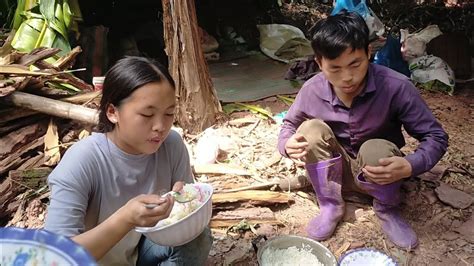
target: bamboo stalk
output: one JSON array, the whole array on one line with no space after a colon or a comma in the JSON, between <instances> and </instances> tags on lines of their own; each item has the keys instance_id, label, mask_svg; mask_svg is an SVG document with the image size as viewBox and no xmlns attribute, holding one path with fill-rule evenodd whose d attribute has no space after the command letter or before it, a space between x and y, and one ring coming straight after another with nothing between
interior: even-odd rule
<instances>
[{"instance_id":1,"label":"bamboo stalk","mask_svg":"<svg viewBox=\"0 0 474 266\"><path fill-rule=\"evenodd\" d=\"M89 92L65 98L63 98L60 100L76 104L81 104L89 102L94 99L100 97L102 93L102 91L92 91L94 92Z\"/></svg>"},{"instance_id":2,"label":"bamboo stalk","mask_svg":"<svg viewBox=\"0 0 474 266\"><path fill-rule=\"evenodd\" d=\"M98 115L97 110L73 104L47 98L26 93L20 92L15 92L5 97L0 98L0 103L7 103L12 104L16 106L26 108L51 115L79 121L89 124L97 125L98 121Z\"/></svg>"}]
</instances>

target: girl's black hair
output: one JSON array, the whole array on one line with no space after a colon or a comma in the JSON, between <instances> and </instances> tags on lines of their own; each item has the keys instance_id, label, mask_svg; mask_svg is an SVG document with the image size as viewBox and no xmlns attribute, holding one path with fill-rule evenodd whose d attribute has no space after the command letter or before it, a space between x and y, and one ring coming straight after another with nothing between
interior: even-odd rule
<instances>
[{"instance_id":1,"label":"girl's black hair","mask_svg":"<svg viewBox=\"0 0 474 266\"><path fill-rule=\"evenodd\" d=\"M318 21L310 30L312 38L311 44L315 54L316 59L320 62L322 58L326 58L332 60L341 55L347 48L351 48L352 50L363 49L368 53L369 39L369 30L365 21L360 15L354 12L348 12L346 9L337 14Z\"/></svg>"},{"instance_id":2,"label":"girl's black hair","mask_svg":"<svg viewBox=\"0 0 474 266\"><path fill-rule=\"evenodd\" d=\"M104 133L112 131L114 128L114 124L110 122L106 115L108 106L112 104L116 107L120 106L123 100L130 96L135 90L142 86L151 82L157 82L168 81L175 89L175 84L167 68L154 60L141 57L130 56L119 60L106 74L103 86L99 112L99 118L98 131Z\"/></svg>"}]
</instances>

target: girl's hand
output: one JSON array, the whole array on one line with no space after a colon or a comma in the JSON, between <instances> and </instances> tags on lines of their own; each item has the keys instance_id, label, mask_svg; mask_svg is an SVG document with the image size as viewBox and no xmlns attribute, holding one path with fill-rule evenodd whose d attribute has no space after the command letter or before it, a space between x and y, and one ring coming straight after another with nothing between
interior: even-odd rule
<instances>
[{"instance_id":1,"label":"girl's hand","mask_svg":"<svg viewBox=\"0 0 474 266\"><path fill-rule=\"evenodd\" d=\"M174 202L173 197L169 195L162 197L152 194L147 195L140 195L134 198L129 201L121 208L118 211L123 220L131 228L138 226L139 227L150 227L155 226L157 222L168 217L172 209ZM144 206L147 204L156 204L157 206L153 208L148 208Z\"/></svg>"}]
</instances>

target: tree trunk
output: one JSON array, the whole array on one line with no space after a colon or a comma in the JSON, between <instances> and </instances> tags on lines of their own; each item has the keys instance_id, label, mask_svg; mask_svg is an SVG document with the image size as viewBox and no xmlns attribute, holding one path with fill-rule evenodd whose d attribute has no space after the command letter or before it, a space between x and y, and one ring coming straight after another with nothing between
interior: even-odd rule
<instances>
[{"instance_id":1,"label":"tree trunk","mask_svg":"<svg viewBox=\"0 0 474 266\"><path fill-rule=\"evenodd\" d=\"M166 53L169 59L169 68L176 84L176 94L178 103L177 116L177 122L184 129L191 133L197 133L202 131L216 122L217 116L222 110L213 87L208 68L201 47L200 38L198 34L198 27L194 0L163 0L164 22L164 36L166 47Z\"/></svg>"}]
</instances>

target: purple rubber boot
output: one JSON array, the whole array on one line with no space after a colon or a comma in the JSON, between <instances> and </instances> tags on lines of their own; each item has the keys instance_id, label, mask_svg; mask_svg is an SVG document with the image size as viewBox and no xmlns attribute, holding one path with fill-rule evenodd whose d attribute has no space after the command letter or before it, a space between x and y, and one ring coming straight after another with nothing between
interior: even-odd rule
<instances>
[{"instance_id":1,"label":"purple rubber boot","mask_svg":"<svg viewBox=\"0 0 474 266\"><path fill-rule=\"evenodd\" d=\"M338 223L344 215L345 208L345 204L342 198L341 192L342 176L342 162L341 155L337 153L337 156L331 159L306 165L306 169L316 195L320 210L320 214L311 220L306 228L308 236L316 240L324 240L330 237L333 233Z\"/></svg>"},{"instance_id":2,"label":"purple rubber boot","mask_svg":"<svg viewBox=\"0 0 474 266\"><path fill-rule=\"evenodd\" d=\"M367 191L369 195L374 196L373 205L374 211L381 223L382 228L387 237L396 245L405 249L412 249L418 245L418 242L416 234L409 224L401 217L399 207L401 201L400 196L400 189L402 181L398 181L387 185L380 185L366 181L362 174L357 175L357 181L360 187Z\"/></svg>"}]
</instances>

